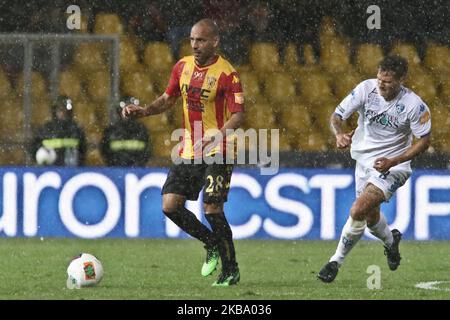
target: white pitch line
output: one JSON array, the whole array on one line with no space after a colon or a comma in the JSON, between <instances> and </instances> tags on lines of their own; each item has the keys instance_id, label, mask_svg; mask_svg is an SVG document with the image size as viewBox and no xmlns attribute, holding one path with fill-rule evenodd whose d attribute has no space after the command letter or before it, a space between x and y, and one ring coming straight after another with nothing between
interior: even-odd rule
<instances>
[{"instance_id":1,"label":"white pitch line","mask_svg":"<svg viewBox=\"0 0 450 320\"><path fill-rule=\"evenodd\" d=\"M443 283L450 283L450 281L432 281L430 282L422 282L415 285L416 288L419 288L429 290L434 290L449 291L450 293L450 288L440 288L436 286Z\"/></svg>"}]
</instances>

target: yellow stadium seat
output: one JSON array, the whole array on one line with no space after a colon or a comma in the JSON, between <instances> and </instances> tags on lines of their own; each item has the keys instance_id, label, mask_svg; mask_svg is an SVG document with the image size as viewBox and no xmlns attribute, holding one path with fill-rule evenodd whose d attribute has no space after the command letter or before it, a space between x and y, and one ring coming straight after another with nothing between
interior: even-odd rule
<instances>
[{"instance_id":1,"label":"yellow stadium seat","mask_svg":"<svg viewBox=\"0 0 450 320\"><path fill-rule=\"evenodd\" d=\"M430 43L427 47L424 60L424 65L431 71L436 75L442 73L450 74L450 48L446 46Z\"/></svg>"},{"instance_id":2,"label":"yellow stadium seat","mask_svg":"<svg viewBox=\"0 0 450 320\"><path fill-rule=\"evenodd\" d=\"M275 106L281 104L295 101L296 93L296 89L295 84L292 78L288 73L284 72L278 72L274 73L268 74L264 81L264 94L267 99Z\"/></svg>"},{"instance_id":3,"label":"yellow stadium seat","mask_svg":"<svg viewBox=\"0 0 450 320\"><path fill-rule=\"evenodd\" d=\"M47 121L51 120L51 101L48 99L39 99L41 100L36 100L32 102L31 118L31 124L32 128L37 128L41 126Z\"/></svg>"},{"instance_id":4,"label":"yellow stadium seat","mask_svg":"<svg viewBox=\"0 0 450 320\"><path fill-rule=\"evenodd\" d=\"M156 86L159 92L163 92L167 85L170 78L171 72L175 62L173 55L170 48L167 43L161 42L150 42L146 47L144 53L144 63L147 65Z\"/></svg>"},{"instance_id":5,"label":"yellow stadium seat","mask_svg":"<svg viewBox=\"0 0 450 320\"><path fill-rule=\"evenodd\" d=\"M413 44L399 42L394 45L394 46L391 51L391 54L395 54L399 55L403 57L408 61L408 66L409 64L410 68L414 68L415 66L419 66L421 62L421 60L418 54L417 50Z\"/></svg>"},{"instance_id":6,"label":"yellow stadium seat","mask_svg":"<svg viewBox=\"0 0 450 320\"><path fill-rule=\"evenodd\" d=\"M336 33L335 24L332 17L330 16L324 16L321 23L319 31L319 37L335 37L336 35Z\"/></svg>"},{"instance_id":7,"label":"yellow stadium seat","mask_svg":"<svg viewBox=\"0 0 450 320\"><path fill-rule=\"evenodd\" d=\"M313 125L327 132L329 131L329 124L331 115L333 114L339 102L335 98L331 98L327 101L323 101L321 104L313 104L308 106L312 114L313 118Z\"/></svg>"},{"instance_id":8,"label":"yellow stadium seat","mask_svg":"<svg viewBox=\"0 0 450 320\"><path fill-rule=\"evenodd\" d=\"M363 79L361 75L356 72L350 71L342 74L338 74L333 77L334 91L337 99L341 100L347 96ZM371 76L374 77L376 73Z\"/></svg>"},{"instance_id":9,"label":"yellow stadium seat","mask_svg":"<svg viewBox=\"0 0 450 320\"><path fill-rule=\"evenodd\" d=\"M80 96L82 88L81 81L78 75L71 70L67 70L60 73L59 86L59 94L67 96L73 99L77 99Z\"/></svg>"},{"instance_id":10,"label":"yellow stadium seat","mask_svg":"<svg viewBox=\"0 0 450 320\"><path fill-rule=\"evenodd\" d=\"M97 121L97 119L95 109L95 104L86 100L84 101L80 101L75 104L74 105L73 113L75 121L88 130L90 127L96 125Z\"/></svg>"},{"instance_id":11,"label":"yellow stadium seat","mask_svg":"<svg viewBox=\"0 0 450 320\"><path fill-rule=\"evenodd\" d=\"M341 73L346 71L351 67L350 60L349 50L348 45L337 39L333 39L328 43L321 48L321 53L320 62L324 69L330 73Z\"/></svg>"},{"instance_id":12,"label":"yellow stadium seat","mask_svg":"<svg viewBox=\"0 0 450 320\"><path fill-rule=\"evenodd\" d=\"M239 75L243 88L246 99L247 98L248 98L261 95L261 90L259 80L257 76L254 72L241 72Z\"/></svg>"},{"instance_id":13,"label":"yellow stadium seat","mask_svg":"<svg viewBox=\"0 0 450 320\"><path fill-rule=\"evenodd\" d=\"M276 44L270 43L261 42L259 43L252 43L250 50L250 62L254 70L258 73L264 73L273 72L277 71L281 69L279 54Z\"/></svg>"},{"instance_id":14,"label":"yellow stadium seat","mask_svg":"<svg viewBox=\"0 0 450 320\"><path fill-rule=\"evenodd\" d=\"M25 149L19 146L12 145L5 148L3 148L1 153L0 154L0 166L21 166L25 165L26 159Z\"/></svg>"},{"instance_id":15,"label":"yellow stadium seat","mask_svg":"<svg viewBox=\"0 0 450 320\"><path fill-rule=\"evenodd\" d=\"M88 150L86 156L86 165L89 166L104 166L105 164L101 155L100 151L97 149L90 149L92 150Z\"/></svg>"},{"instance_id":16,"label":"yellow stadium seat","mask_svg":"<svg viewBox=\"0 0 450 320\"><path fill-rule=\"evenodd\" d=\"M309 131L312 125L312 120L308 109L305 105L299 104L293 104L291 105L287 105L282 108L280 112L280 128L286 128L289 134L293 134L305 133Z\"/></svg>"},{"instance_id":17,"label":"yellow stadium seat","mask_svg":"<svg viewBox=\"0 0 450 320\"><path fill-rule=\"evenodd\" d=\"M158 72L170 72L173 67L174 63L174 58L170 48L168 44L164 42L151 42L147 44L144 53L144 63L148 66L151 71Z\"/></svg>"},{"instance_id":18,"label":"yellow stadium seat","mask_svg":"<svg viewBox=\"0 0 450 320\"><path fill-rule=\"evenodd\" d=\"M91 73L86 82L87 86L87 90L90 97L92 101L101 102L108 100L111 94L110 87L111 89L111 79L109 73L105 71L96 71L98 72Z\"/></svg>"},{"instance_id":19,"label":"yellow stadium seat","mask_svg":"<svg viewBox=\"0 0 450 320\"><path fill-rule=\"evenodd\" d=\"M440 89L440 96L443 101L447 103L450 103L450 74L448 74L448 76L441 82Z\"/></svg>"},{"instance_id":20,"label":"yellow stadium seat","mask_svg":"<svg viewBox=\"0 0 450 320\"><path fill-rule=\"evenodd\" d=\"M317 65L317 60L315 54L314 55L314 50L311 44L306 44L303 49L303 56L304 64L307 66Z\"/></svg>"},{"instance_id":21,"label":"yellow stadium seat","mask_svg":"<svg viewBox=\"0 0 450 320\"><path fill-rule=\"evenodd\" d=\"M4 142L18 142L23 140L24 136L24 128L23 130L24 123L23 104L22 100L12 94L3 99L3 108L1 117L2 121L2 125L0 127L0 140Z\"/></svg>"},{"instance_id":22,"label":"yellow stadium seat","mask_svg":"<svg viewBox=\"0 0 450 320\"><path fill-rule=\"evenodd\" d=\"M79 33L89 33L89 21L88 16L83 14L82 16L81 14L80 25L80 29L76 31Z\"/></svg>"},{"instance_id":23,"label":"yellow stadium seat","mask_svg":"<svg viewBox=\"0 0 450 320\"><path fill-rule=\"evenodd\" d=\"M11 84L8 78L1 68L0 69L0 98L6 98L11 92Z\"/></svg>"},{"instance_id":24,"label":"yellow stadium seat","mask_svg":"<svg viewBox=\"0 0 450 320\"><path fill-rule=\"evenodd\" d=\"M171 133L173 132L166 130L162 130L164 131L156 131L152 133L151 132L152 149L154 157L157 157L170 158L172 150L179 142L175 141L171 141Z\"/></svg>"},{"instance_id":25,"label":"yellow stadium seat","mask_svg":"<svg viewBox=\"0 0 450 320\"><path fill-rule=\"evenodd\" d=\"M121 72L125 72L133 70L136 70L139 64L139 60L136 46L134 44L130 39L126 37L122 37L120 41L120 55L119 67Z\"/></svg>"},{"instance_id":26,"label":"yellow stadium seat","mask_svg":"<svg viewBox=\"0 0 450 320\"><path fill-rule=\"evenodd\" d=\"M428 104L431 114L432 127L433 147L439 149L446 149L445 151L450 151L446 146L450 146L450 144L447 144L447 141L450 141L450 103L446 103L441 100L437 99Z\"/></svg>"},{"instance_id":27,"label":"yellow stadium seat","mask_svg":"<svg viewBox=\"0 0 450 320\"><path fill-rule=\"evenodd\" d=\"M279 130L278 135L279 135L277 147L280 152L291 151L294 149L291 137L288 132L288 131L283 128ZM272 142L272 131L268 132L268 149L274 151L275 146Z\"/></svg>"},{"instance_id":28,"label":"yellow stadium seat","mask_svg":"<svg viewBox=\"0 0 450 320\"><path fill-rule=\"evenodd\" d=\"M122 22L120 18L117 14L111 13L98 13L95 18L94 33L99 34L123 34L124 28Z\"/></svg>"},{"instance_id":29,"label":"yellow stadium seat","mask_svg":"<svg viewBox=\"0 0 450 320\"><path fill-rule=\"evenodd\" d=\"M48 99L49 94L48 94L47 90L47 86L46 82L41 74L37 72L32 72L31 81L31 95L33 99ZM23 97L24 89L24 84L23 73L20 73L18 77L17 82L15 88L17 96L22 97Z\"/></svg>"},{"instance_id":30,"label":"yellow stadium seat","mask_svg":"<svg viewBox=\"0 0 450 320\"><path fill-rule=\"evenodd\" d=\"M140 119L140 120L147 128L149 132L157 132L166 130L170 131L171 126L169 119L169 114L170 113L166 112L158 115L154 115ZM181 119L177 127L177 128L181 128L182 126L182 121ZM180 114L182 118L182 112L181 110Z\"/></svg>"},{"instance_id":31,"label":"yellow stadium seat","mask_svg":"<svg viewBox=\"0 0 450 320\"><path fill-rule=\"evenodd\" d=\"M289 71L290 69L299 65L299 59L296 45L293 43L289 43L285 50L283 64L286 71Z\"/></svg>"},{"instance_id":32,"label":"yellow stadium seat","mask_svg":"<svg viewBox=\"0 0 450 320\"><path fill-rule=\"evenodd\" d=\"M104 57L105 52L104 47L94 43L82 43L77 46L73 59L74 64L74 68L78 71L83 71L81 72L95 70L104 69L106 65Z\"/></svg>"},{"instance_id":33,"label":"yellow stadium seat","mask_svg":"<svg viewBox=\"0 0 450 320\"><path fill-rule=\"evenodd\" d=\"M146 103L151 103L155 99L157 95L155 92L153 81L151 79L148 71L144 70L136 71L125 73L122 78L122 86L121 84L122 93L126 95L138 98L141 102L141 104Z\"/></svg>"},{"instance_id":34,"label":"yellow stadium seat","mask_svg":"<svg viewBox=\"0 0 450 320\"><path fill-rule=\"evenodd\" d=\"M302 101L315 104L324 102L329 100L332 96L332 90L327 76L322 74L314 73L306 76L302 75L299 79L300 91L300 97Z\"/></svg>"},{"instance_id":35,"label":"yellow stadium seat","mask_svg":"<svg viewBox=\"0 0 450 320\"><path fill-rule=\"evenodd\" d=\"M423 67L418 66L410 70L406 80L405 85L412 90L422 98L426 103L434 100L437 96L437 90L436 85L434 79L430 73Z\"/></svg>"},{"instance_id":36,"label":"yellow stadium seat","mask_svg":"<svg viewBox=\"0 0 450 320\"><path fill-rule=\"evenodd\" d=\"M384 55L381 46L374 44L361 44L356 51L355 63L358 70L361 74L367 77L375 77L377 73L379 63L383 59Z\"/></svg>"},{"instance_id":37,"label":"yellow stadium seat","mask_svg":"<svg viewBox=\"0 0 450 320\"><path fill-rule=\"evenodd\" d=\"M247 114L245 124L245 128L265 129L276 128L278 127L275 116L274 111L269 103L256 103L254 104L248 104L246 112Z\"/></svg>"},{"instance_id":38,"label":"yellow stadium seat","mask_svg":"<svg viewBox=\"0 0 450 320\"><path fill-rule=\"evenodd\" d=\"M312 129L306 134L302 134L298 135L296 140L295 149L301 152L314 152L327 151L328 149L327 141L323 136L321 131L314 128L310 128Z\"/></svg>"}]
</instances>

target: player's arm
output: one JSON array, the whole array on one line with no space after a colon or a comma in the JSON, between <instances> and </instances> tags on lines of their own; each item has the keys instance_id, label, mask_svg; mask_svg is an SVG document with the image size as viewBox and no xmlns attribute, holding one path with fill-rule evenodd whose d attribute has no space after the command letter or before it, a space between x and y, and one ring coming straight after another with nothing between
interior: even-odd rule
<instances>
[{"instance_id":1,"label":"player's arm","mask_svg":"<svg viewBox=\"0 0 450 320\"><path fill-rule=\"evenodd\" d=\"M373 167L378 171L383 173L388 171L390 168L402 163L408 161L412 160L413 158L427 150L429 148L431 141L431 133L430 133L422 137L402 154L398 156L388 159L390 158L381 157L376 159Z\"/></svg>"},{"instance_id":2,"label":"player's arm","mask_svg":"<svg viewBox=\"0 0 450 320\"><path fill-rule=\"evenodd\" d=\"M343 129L343 126L345 122L342 118L341 116L336 113L333 113L330 120L330 126L332 131L336 138L336 146L341 149L345 148L351 145L352 139L353 133L354 135L354 130L353 130L349 133L345 133Z\"/></svg>"},{"instance_id":3,"label":"player's arm","mask_svg":"<svg viewBox=\"0 0 450 320\"><path fill-rule=\"evenodd\" d=\"M166 93L164 93L149 105L140 106L138 105L129 105L123 108L122 113L122 117L127 118L132 117L136 117L138 118L153 115L159 114L167 110L173 106L177 100L177 96L171 96Z\"/></svg>"},{"instance_id":4,"label":"player's arm","mask_svg":"<svg viewBox=\"0 0 450 320\"><path fill-rule=\"evenodd\" d=\"M240 112L236 112L232 113L231 117L226 121L220 130L221 133L223 137L225 137L228 129L237 129L244 123L245 117L245 113L242 111L238 111Z\"/></svg>"},{"instance_id":5,"label":"player's arm","mask_svg":"<svg viewBox=\"0 0 450 320\"><path fill-rule=\"evenodd\" d=\"M212 143L215 144L223 139L234 130L239 128L243 124L245 119L245 115L244 111L237 111L239 112L234 112L215 135L211 136L206 135L193 146L194 150L199 149L201 145L203 150L205 148Z\"/></svg>"}]
</instances>

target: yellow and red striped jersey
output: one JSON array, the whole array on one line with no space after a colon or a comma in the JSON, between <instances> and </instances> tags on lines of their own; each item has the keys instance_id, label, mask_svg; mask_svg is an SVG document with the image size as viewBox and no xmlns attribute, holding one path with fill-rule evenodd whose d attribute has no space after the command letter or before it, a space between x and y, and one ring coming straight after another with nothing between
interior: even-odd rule
<instances>
[{"instance_id":1,"label":"yellow and red striped jersey","mask_svg":"<svg viewBox=\"0 0 450 320\"><path fill-rule=\"evenodd\" d=\"M201 139L209 129L220 129L230 117L233 112L244 112L244 97L241 83L237 72L228 61L218 55L213 63L207 66L199 67L196 63L193 56L188 56L179 60L173 68L169 84L165 92L170 96L182 96L183 102L183 121L184 135L179 154L183 158L191 159L201 157L201 149L194 154L193 147L197 140ZM226 141L233 141L224 137L224 141L209 152L208 155L212 155L220 152L224 154L234 149L231 145L227 145ZM194 135L194 125L201 134Z\"/></svg>"}]
</instances>

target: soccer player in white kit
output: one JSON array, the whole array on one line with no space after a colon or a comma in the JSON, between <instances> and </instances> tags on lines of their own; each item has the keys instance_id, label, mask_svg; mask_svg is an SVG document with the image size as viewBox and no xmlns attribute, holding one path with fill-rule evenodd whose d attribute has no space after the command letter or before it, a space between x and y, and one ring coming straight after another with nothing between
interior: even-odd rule
<instances>
[{"instance_id":1,"label":"soccer player in white kit","mask_svg":"<svg viewBox=\"0 0 450 320\"><path fill-rule=\"evenodd\" d=\"M397 229L391 231L387 224L386 219L380 212L381 203L389 201L395 191L405 183L411 174L411 160L430 146L431 120L429 108L416 94L402 85L408 70L407 60L398 56L388 56L379 63L377 78L363 81L339 104L331 118L331 127L335 135L337 147L342 149L351 145L351 156L356 162L355 174L356 198L350 210L350 215L344 227L335 253L316 276L324 282L333 282L346 256L362 236L367 226L371 234L383 241L389 269L393 271L397 269L400 263L399 243L402 235ZM349 133L343 132L343 124L354 112L359 112L358 127ZM418 139L412 145L412 134Z\"/></svg>"}]
</instances>

